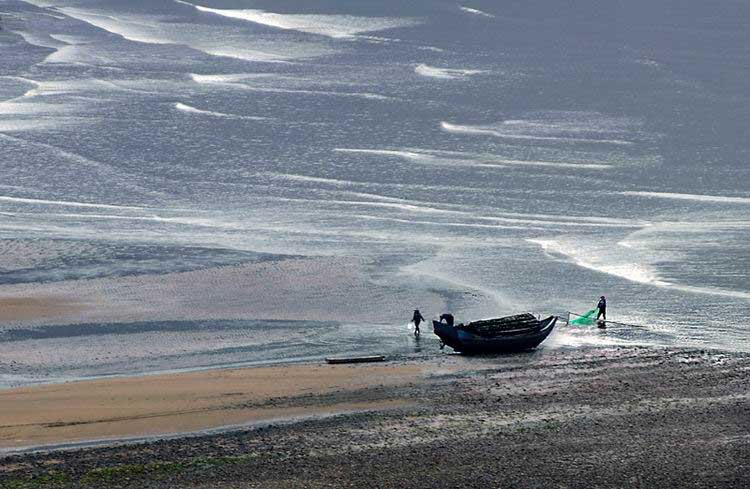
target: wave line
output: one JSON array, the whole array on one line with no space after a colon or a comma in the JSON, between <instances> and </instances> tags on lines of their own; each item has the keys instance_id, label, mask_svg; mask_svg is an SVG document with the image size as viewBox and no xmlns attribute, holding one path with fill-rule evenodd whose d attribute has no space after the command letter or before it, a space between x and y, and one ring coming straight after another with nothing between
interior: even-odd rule
<instances>
[{"instance_id":1,"label":"wave line","mask_svg":"<svg viewBox=\"0 0 750 489\"><path fill-rule=\"evenodd\" d=\"M634 142L618 139L603 139L581 138L558 136L548 136L529 134L510 133L501 131L495 128L486 126L470 126L453 124L448 122L442 121L440 124L442 129L449 133L464 134L489 135L504 139L551 141L570 143L606 144L619 145L632 145Z\"/></svg>"},{"instance_id":2,"label":"wave line","mask_svg":"<svg viewBox=\"0 0 750 489\"><path fill-rule=\"evenodd\" d=\"M111 209L134 210L144 210L144 207L107 204L100 204L80 202L70 201L59 201L40 199L14 197L10 196L0 196L0 201L11 202L34 204L79 207L92 208Z\"/></svg>"},{"instance_id":3,"label":"wave line","mask_svg":"<svg viewBox=\"0 0 750 489\"><path fill-rule=\"evenodd\" d=\"M649 198L655 198L701 202L712 203L748 204L750 204L750 198L742 197L719 196L700 194L689 194L662 192L636 191L622 191L622 195L646 197Z\"/></svg>"},{"instance_id":4,"label":"wave line","mask_svg":"<svg viewBox=\"0 0 750 489\"><path fill-rule=\"evenodd\" d=\"M475 15L482 16L490 18L495 18L495 15L477 9L464 6L459 6L459 9L467 13L469 13Z\"/></svg>"}]
</instances>

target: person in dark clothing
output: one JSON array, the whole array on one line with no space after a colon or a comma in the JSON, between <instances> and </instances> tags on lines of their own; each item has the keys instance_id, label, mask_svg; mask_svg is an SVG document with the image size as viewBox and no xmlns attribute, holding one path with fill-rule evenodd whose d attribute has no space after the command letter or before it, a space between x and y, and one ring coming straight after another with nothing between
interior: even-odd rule
<instances>
[{"instance_id":1,"label":"person in dark clothing","mask_svg":"<svg viewBox=\"0 0 750 489\"><path fill-rule=\"evenodd\" d=\"M420 334L420 330L419 326L421 322L425 320L418 309L416 309L413 314L412 321L415 325L415 329L414 333L416 337Z\"/></svg>"},{"instance_id":2,"label":"person in dark clothing","mask_svg":"<svg viewBox=\"0 0 750 489\"><path fill-rule=\"evenodd\" d=\"M597 317L597 322L602 316L605 321L606 321L606 307L607 305L605 296L601 296L597 305L598 312Z\"/></svg>"},{"instance_id":3,"label":"person in dark clothing","mask_svg":"<svg viewBox=\"0 0 750 489\"><path fill-rule=\"evenodd\" d=\"M441 315L439 319L440 319L441 322L445 320L449 327L454 325L454 319L453 315L449 313L446 313Z\"/></svg>"}]
</instances>

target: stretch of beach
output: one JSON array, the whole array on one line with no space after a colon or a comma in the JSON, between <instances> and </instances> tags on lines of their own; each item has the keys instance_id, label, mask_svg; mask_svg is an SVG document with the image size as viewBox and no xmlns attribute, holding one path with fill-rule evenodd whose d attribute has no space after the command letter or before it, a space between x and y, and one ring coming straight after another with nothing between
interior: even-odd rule
<instances>
[{"instance_id":1,"label":"stretch of beach","mask_svg":"<svg viewBox=\"0 0 750 489\"><path fill-rule=\"evenodd\" d=\"M227 370L210 370L177 374L102 379L5 390L0 392L0 402L3 407L3 420L0 429L0 449L49 445L60 445L141 437L150 437L197 431L231 425L305 416L321 415L359 410L393 408L408 405L408 400L362 397L332 398L330 403L305 403L304 400L337 392L355 392L368 388L402 385L417 380L423 369L417 364L398 365L388 364L364 368L346 365L334 367L325 365L298 365Z\"/></svg>"},{"instance_id":2,"label":"stretch of beach","mask_svg":"<svg viewBox=\"0 0 750 489\"><path fill-rule=\"evenodd\" d=\"M620 487L624 486L697 487L746 487L750 482L750 393L750 355L674 348L614 347L602 348L547 350L505 356L473 357L440 354L420 359L396 358L384 363L355 365L300 364L94 380L3 390L2 401L0 487L467 487Z\"/></svg>"}]
</instances>

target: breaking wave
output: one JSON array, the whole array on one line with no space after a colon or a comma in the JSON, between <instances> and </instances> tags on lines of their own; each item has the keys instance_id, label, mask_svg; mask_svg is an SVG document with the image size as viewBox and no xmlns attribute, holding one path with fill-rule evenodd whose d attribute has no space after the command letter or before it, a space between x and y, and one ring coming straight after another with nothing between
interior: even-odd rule
<instances>
[{"instance_id":1,"label":"breaking wave","mask_svg":"<svg viewBox=\"0 0 750 489\"><path fill-rule=\"evenodd\" d=\"M313 43L288 42L279 40L272 42L259 39L240 38L225 32L223 26L195 24L180 24L165 16L127 14L119 12L111 16L109 11L77 7L60 7L55 8L68 16L130 41L159 45L183 45L209 55L259 62L286 62L293 58L305 58L330 53L332 49ZM59 59L60 55L51 57L50 61ZM62 48L69 53L73 50L68 47ZM185 2L180 2L192 6Z\"/></svg>"},{"instance_id":2,"label":"breaking wave","mask_svg":"<svg viewBox=\"0 0 750 489\"><path fill-rule=\"evenodd\" d=\"M417 161L429 161L435 159L432 155L419 152L402 150L391 150L369 149L345 148L334 148L334 152L346 153L379 155L397 157L408 160Z\"/></svg>"},{"instance_id":3,"label":"breaking wave","mask_svg":"<svg viewBox=\"0 0 750 489\"><path fill-rule=\"evenodd\" d=\"M750 293L713 287L702 287L675 283L663 280L655 269L655 265L660 259L659 254L652 251L647 254L640 254L625 242L620 242L615 248L608 242L603 241L598 243L573 240L566 242L562 239L528 239L527 241L540 246L545 253L562 256L571 261L577 266L598 272L618 277L629 281L688 293L746 299L750 299Z\"/></svg>"},{"instance_id":4,"label":"breaking wave","mask_svg":"<svg viewBox=\"0 0 750 489\"><path fill-rule=\"evenodd\" d=\"M130 41L139 42L150 44L171 44L175 41L156 35L152 32L155 26L148 23L131 19L120 18L104 14L78 8L66 7L58 7L58 10L73 18L80 20L100 29L120 36Z\"/></svg>"},{"instance_id":5,"label":"breaking wave","mask_svg":"<svg viewBox=\"0 0 750 489\"><path fill-rule=\"evenodd\" d=\"M415 73L423 76L442 79L461 79L473 75L484 73L484 71L480 70L457 69L441 68L434 67L424 64L420 64L415 67Z\"/></svg>"},{"instance_id":6,"label":"breaking wave","mask_svg":"<svg viewBox=\"0 0 750 489\"><path fill-rule=\"evenodd\" d=\"M632 145L634 142L620 139L606 139L592 138L570 137L561 135L555 136L525 132L515 130L511 127L503 128L496 126L474 126L453 124L448 122L443 121L440 126L444 131L457 134L489 135L503 139L549 141L568 143L610 144L613 145Z\"/></svg>"},{"instance_id":7,"label":"breaking wave","mask_svg":"<svg viewBox=\"0 0 750 489\"><path fill-rule=\"evenodd\" d=\"M208 84L219 85L258 92L315 95L338 97L347 97L368 99L375 100L396 100L395 98L375 93L363 92L332 91L298 88L287 88L279 86L279 80L283 79L283 76L276 76L264 73L256 74L236 74L210 75L190 74L192 80L200 84Z\"/></svg>"},{"instance_id":8,"label":"breaking wave","mask_svg":"<svg viewBox=\"0 0 750 489\"><path fill-rule=\"evenodd\" d=\"M672 284L662 280L652 268L635 260L617 259L610 253L603 252L611 248L607 243L605 250L591 249L594 245L587 245L582 248L579 243L565 243L561 240L547 239L530 239L526 241L540 246L544 252L561 255L569 259L580 267L616 276L634 282L659 286L668 286Z\"/></svg>"},{"instance_id":9,"label":"breaking wave","mask_svg":"<svg viewBox=\"0 0 750 489\"><path fill-rule=\"evenodd\" d=\"M58 34L50 34L50 37L56 40L69 45L78 45L89 44L93 41L84 37L72 35Z\"/></svg>"},{"instance_id":10,"label":"breaking wave","mask_svg":"<svg viewBox=\"0 0 750 489\"><path fill-rule=\"evenodd\" d=\"M386 150L343 148L334 148L335 152L369 154L396 157L423 164L485 168L496 168L501 169L515 166L520 167L546 167L564 169L604 170L611 168L611 165L594 163L581 163L535 160L525 160L511 159L496 155L433 150L416 149Z\"/></svg>"},{"instance_id":11,"label":"breaking wave","mask_svg":"<svg viewBox=\"0 0 750 489\"><path fill-rule=\"evenodd\" d=\"M518 230L546 230L546 227L536 227L525 225L491 224L469 223L437 221L414 220L389 217L361 215L354 215L351 217L368 220L378 221L393 222L403 224L442 227L473 228L482 229L495 229Z\"/></svg>"},{"instance_id":12,"label":"breaking wave","mask_svg":"<svg viewBox=\"0 0 750 489\"><path fill-rule=\"evenodd\" d=\"M733 204L750 204L750 198L742 197L716 196L711 195L695 194L670 193L666 192L633 191L623 191L622 195L664 199L679 200L710 203Z\"/></svg>"},{"instance_id":13,"label":"breaking wave","mask_svg":"<svg viewBox=\"0 0 750 489\"><path fill-rule=\"evenodd\" d=\"M236 115L213 111L203 110L178 102L174 105L177 110L187 113L192 114L208 116L222 118L232 119L251 120L262 120L266 119L262 117L246 116Z\"/></svg>"},{"instance_id":14,"label":"breaking wave","mask_svg":"<svg viewBox=\"0 0 750 489\"><path fill-rule=\"evenodd\" d=\"M257 9L217 9L194 4L180 0L174 0L178 3L189 5L202 12L255 23L286 30L294 30L334 38L349 38L361 33L374 32L395 28L411 26L417 23L414 19L378 17L363 17L348 15L280 14Z\"/></svg>"},{"instance_id":15,"label":"breaking wave","mask_svg":"<svg viewBox=\"0 0 750 489\"><path fill-rule=\"evenodd\" d=\"M143 210L146 208L135 206L116 205L108 204L101 204L70 201L62 201L39 199L14 197L10 196L0 196L0 201L22 203L44 205L70 207L98 208L103 209L136 210Z\"/></svg>"},{"instance_id":16,"label":"breaking wave","mask_svg":"<svg viewBox=\"0 0 750 489\"><path fill-rule=\"evenodd\" d=\"M264 172L257 175L267 177L272 180L277 180L297 182L308 183L314 183L330 185L337 187L359 185L363 183L346 180L317 177L303 175L272 172Z\"/></svg>"},{"instance_id":17,"label":"breaking wave","mask_svg":"<svg viewBox=\"0 0 750 489\"><path fill-rule=\"evenodd\" d=\"M491 18L495 18L495 15L477 9L464 6L459 6L459 9L467 13L480 16Z\"/></svg>"},{"instance_id":18,"label":"breaking wave","mask_svg":"<svg viewBox=\"0 0 750 489\"><path fill-rule=\"evenodd\" d=\"M312 205L344 207L362 207L385 208L399 210L411 213L425 213L459 217L468 221L483 223L495 223L538 227L546 229L555 228L583 228L642 229L651 225L646 222L623 219L600 217L576 217L557 215L510 213L458 204L438 203L388 197L375 194L370 194L351 192L342 192L338 193L370 200L345 200L328 198L324 200L295 197L282 197L270 196L263 199L281 202L300 203L307 206Z\"/></svg>"},{"instance_id":19,"label":"breaking wave","mask_svg":"<svg viewBox=\"0 0 750 489\"><path fill-rule=\"evenodd\" d=\"M26 31L17 31L10 31L22 37L27 44L52 49L56 49L65 45L64 43L47 34L41 34L34 32Z\"/></svg>"}]
</instances>

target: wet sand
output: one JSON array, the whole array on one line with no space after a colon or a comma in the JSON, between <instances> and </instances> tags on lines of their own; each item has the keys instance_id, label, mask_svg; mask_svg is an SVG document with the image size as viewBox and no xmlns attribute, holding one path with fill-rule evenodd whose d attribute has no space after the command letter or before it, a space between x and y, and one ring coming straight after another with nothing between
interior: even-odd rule
<instances>
[{"instance_id":1,"label":"wet sand","mask_svg":"<svg viewBox=\"0 0 750 489\"><path fill-rule=\"evenodd\" d=\"M274 260L161 274L145 274L54 282L9 284L0 286L0 300L7 301L9 306L2 319L6 328L25 328L30 326L151 321L247 319L256 320L292 320L371 321L375 316L383 321L398 319L416 303L429 310L444 310L445 298L432 290L415 291L412 287L392 285L387 287L373 282L367 270L373 265L366 260L329 257L284 257ZM347 297L347 308L340 308L341 297Z\"/></svg>"},{"instance_id":2,"label":"wet sand","mask_svg":"<svg viewBox=\"0 0 750 489\"><path fill-rule=\"evenodd\" d=\"M0 487L182 487L201 488L290 487L748 487L750 476L750 355L695 350L629 347L598 349L546 350L517 355L467 358L448 354L417 361L396 361L386 365L321 367L311 371L306 393L299 393L298 383L288 378L286 367L237 371L236 376L275 372L270 409L278 414L272 423L216 434L127 445L4 457L0 472ZM307 419L280 422L285 409L297 407L314 414L319 406L345 406L350 403L368 405L371 409L334 415L335 409ZM213 372L204 381L211 384L222 373ZM18 391L31 393L54 388L46 387ZM206 402L196 392L190 403ZM387 383L385 377L401 378ZM332 376L337 382L320 380Z\"/></svg>"},{"instance_id":3,"label":"wet sand","mask_svg":"<svg viewBox=\"0 0 750 489\"><path fill-rule=\"evenodd\" d=\"M0 322L15 322L25 320L55 319L70 316L68 315L79 314L91 306L70 298L62 296L47 296L31 297L25 296L23 297L8 297L0 298Z\"/></svg>"}]
</instances>

